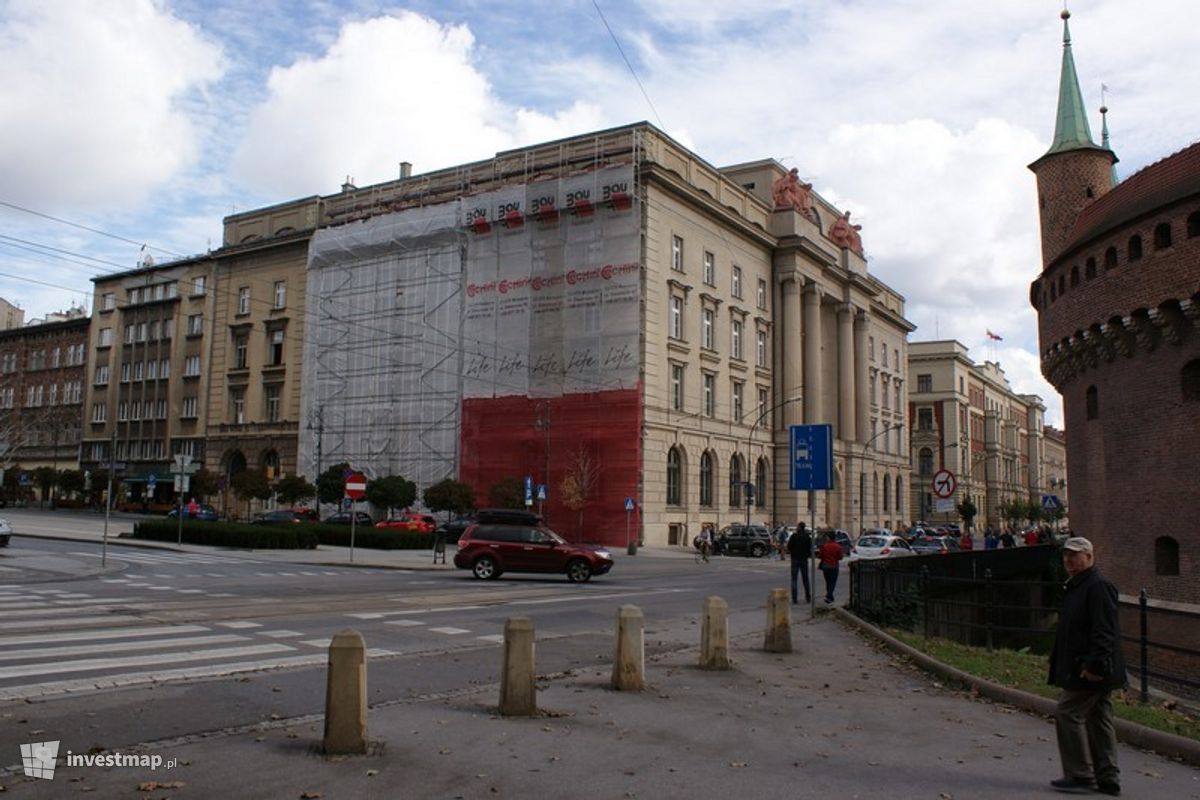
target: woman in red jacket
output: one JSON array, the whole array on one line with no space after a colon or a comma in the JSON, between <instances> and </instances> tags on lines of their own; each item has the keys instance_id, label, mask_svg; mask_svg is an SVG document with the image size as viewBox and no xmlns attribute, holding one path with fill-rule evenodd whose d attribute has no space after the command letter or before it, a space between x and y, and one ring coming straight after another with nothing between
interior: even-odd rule
<instances>
[{"instance_id":1,"label":"woman in red jacket","mask_svg":"<svg viewBox=\"0 0 1200 800\"><path fill-rule=\"evenodd\" d=\"M841 545L837 541L834 533L830 531L827 535L826 541L818 548L818 556L820 560L820 568L824 577L826 588L825 604L832 604L834 600L834 594L839 572L839 564L844 555Z\"/></svg>"}]
</instances>

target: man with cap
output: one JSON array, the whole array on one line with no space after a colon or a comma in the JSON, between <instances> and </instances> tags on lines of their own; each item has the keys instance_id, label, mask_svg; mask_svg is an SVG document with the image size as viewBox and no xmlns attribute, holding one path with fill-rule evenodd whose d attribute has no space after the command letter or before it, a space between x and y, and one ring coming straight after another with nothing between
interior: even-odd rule
<instances>
[{"instance_id":1,"label":"man with cap","mask_svg":"<svg viewBox=\"0 0 1200 800\"><path fill-rule=\"evenodd\" d=\"M1081 536L1065 540L1062 553L1064 567L1069 576L1049 664L1049 683L1061 689L1055 716L1057 739L1064 776L1051 782L1052 787L1063 792L1085 794L1094 791L1115 796L1120 794L1117 742L1113 720L1111 691L1126 686L1126 672L1121 651L1117 589L1095 568L1092 542Z\"/></svg>"}]
</instances>

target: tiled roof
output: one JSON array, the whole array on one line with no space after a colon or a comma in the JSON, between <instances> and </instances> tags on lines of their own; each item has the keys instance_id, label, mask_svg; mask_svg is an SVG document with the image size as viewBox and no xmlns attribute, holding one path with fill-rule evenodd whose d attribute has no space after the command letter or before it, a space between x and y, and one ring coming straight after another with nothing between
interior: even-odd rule
<instances>
[{"instance_id":1,"label":"tiled roof","mask_svg":"<svg viewBox=\"0 0 1200 800\"><path fill-rule=\"evenodd\" d=\"M1113 189L1083 210L1077 218L1059 258L1079 245L1124 223L1191 195L1200 194L1200 141L1178 152L1144 168L1117 185Z\"/></svg>"}]
</instances>

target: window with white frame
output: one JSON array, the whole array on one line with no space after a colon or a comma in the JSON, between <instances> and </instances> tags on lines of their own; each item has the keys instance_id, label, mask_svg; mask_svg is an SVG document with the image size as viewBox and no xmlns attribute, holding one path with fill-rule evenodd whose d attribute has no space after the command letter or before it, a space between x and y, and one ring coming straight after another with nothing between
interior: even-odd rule
<instances>
[{"instance_id":1,"label":"window with white frame","mask_svg":"<svg viewBox=\"0 0 1200 800\"><path fill-rule=\"evenodd\" d=\"M715 416L716 392L716 374L705 372L703 382L703 411L704 415L711 418Z\"/></svg>"},{"instance_id":2,"label":"window with white frame","mask_svg":"<svg viewBox=\"0 0 1200 800\"><path fill-rule=\"evenodd\" d=\"M245 424L245 390L239 387L230 389L230 409L231 413L230 422L234 424Z\"/></svg>"},{"instance_id":3,"label":"window with white frame","mask_svg":"<svg viewBox=\"0 0 1200 800\"><path fill-rule=\"evenodd\" d=\"M196 377L200 375L200 356L195 355L185 357L184 377Z\"/></svg>"},{"instance_id":4,"label":"window with white frame","mask_svg":"<svg viewBox=\"0 0 1200 800\"><path fill-rule=\"evenodd\" d=\"M276 329L270 332L270 336L268 358L268 365L273 366L281 366L284 362L284 347L285 333L283 329Z\"/></svg>"},{"instance_id":5,"label":"window with white frame","mask_svg":"<svg viewBox=\"0 0 1200 800\"><path fill-rule=\"evenodd\" d=\"M868 356L869 360L874 361L875 359L875 341L873 335L868 338Z\"/></svg>"},{"instance_id":6,"label":"window with white frame","mask_svg":"<svg viewBox=\"0 0 1200 800\"><path fill-rule=\"evenodd\" d=\"M52 406L57 404L58 398L58 384L49 384L49 391L48 404Z\"/></svg>"},{"instance_id":7,"label":"window with white frame","mask_svg":"<svg viewBox=\"0 0 1200 800\"><path fill-rule=\"evenodd\" d=\"M60 367L61 353L61 347L56 347L51 351L50 362L50 367L55 368Z\"/></svg>"},{"instance_id":8,"label":"window with white frame","mask_svg":"<svg viewBox=\"0 0 1200 800\"><path fill-rule=\"evenodd\" d=\"M766 418L769 400L769 392L767 388L759 387L757 391L758 399L756 418L760 426L770 430L770 425Z\"/></svg>"},{"instance_id":9,"label":"window with white frame","mask_svg":"<svg viewBox=\"0 0 1200 800\"><path fill-rule=\"evenodd\" d=\"M888 349L886 344L881 343L881 348L880 346L882 361L882 367L889 367L888 353Z\"/></svg>"},{"instance_id":10,"label":"window with white frame","mask_svg":"<svg viewBox=\"0 0 1200 800\"><path fill-rule=\"evenodd\" d=\"M187 335L200 335L203 331L203 314L195 314L193 315L189 315L187 321Z\"/></svg>"},{"instance_id":11,"label":"window with white frame","mask_svg":"<svg viewBox=\"0 0 1200 800\"><path fill-rule=\"evenodd\" d=\"M146 363L146 376L148 380L157 380L158 360L151 360Z\"/></svg>"},{"instance_id":12,"label":"window with white frame","mask_svg":"<svg viewBox=\"0 0 1200 800\"><path fill-rule=\"evenodd\" d=\"M250 313L250 306L251 300L250 287L246 286L238 288L238 315L245 315Z\"/></svg>"},{"instance_id":13,"label":"window with white frame","mask_svg":"<svg viewBox=\"0 0 1200 800\"><path fill-rule=\"evenodd\" d=\"M107 385L109 381L109 367L106 365L101 365L96 367L94 375L94 385Z\"/></svg>"},{"instance_id":14,"label":"window with white frame","mask_svg":"<svg viewBox=\"0 0 1200 800\"><path fill-rule=\"evenodd\" d=\"M740 422L743 420L744 412L744 383L740 381L733 381L731 387L732 412L734 422Z\"/></svg>"},{"instance_id":15,"label":"window with white frame","mask_svg":"<svg viewBox=\"0 0 1200 800\"><path fill-rule=\"evenodd\" d=\"M106 403L103 402L93 403L91 419L93 423L104 423L106 420L107 410Z\"/></svg>"},{"instance_id":16,"label":"window with white frame","mask_svg":"<svg viewBox=\"0 0 1200 800\"><path fill-rule=\"evenodd\" d=\"M102 295L101 302L101 311L109 311L115 309L115 294L110 292Z\"/></svg>"},{"instance_id":17,"label":"window with white frame","mask_svg":"<svg viewBox=\"0 0 1200 800\"><path fill-rule=\"evenodd\" d=\"M130 405L130 419L136 421L141 419L141 403L138 401L133 401Z\"/></svg>"},{"instance_id":18,"label":"window with white frame","mask_svg":"<svg viewBox=\"0 0 1200 800\"><path fill-rule=\"evenodd\" d=\"M873 373L869 379L869 401L872 405L876 404L876 388L877 378Z\"/></svg>"},{"instance_id":19,"label":"window with white frame","mask_svg":"<svg viewBox=\"0 0 1200 800\"><path fill-rule=\"evenodd\" d=\"M286 302L286 281L275 281L273 287L273 309L281 309L285 308Z\"/></svg>"},{"instance_id":20,"label":"window with white frame","mask_svg":"<svg viewBox=\"0 0 1200 800\"><path fill-rule=\"evenodd\" d=\"M679 411L683 409L684 401L684 367L679 364L671 364L671 406L673 410Z\"/></svg>"},{"instance_id":21,"label":"window with white frame","mask_svg":"<svg viewBox=\"0 0 1200 800\"><path fill-rule=\"evenodd\" d=\"M138 342L143 342L147 341L148 333L148 326L147 322L140 322L137 326L136 338Z\"/></svg>"},{"instance_id":22,"label":"window with white frame","mask_svg":"<svg viewBox=\"0 0 1200 800\"><path fill-rule=\"evenodd\" d=\"M767 282L760 278L757 282L756 304L758 309L767 309Z\"/></svg>"},{"instance_id":23,"label":"window with white frame","mask_svg":"<svg viewBox=\"0 0 1200 800\"><path fill-rule=\"evenodd\" d=\"M91 444L90 448L91 460L98 462L105 461L107 458L107 443L97 442Z\"/></svg>"},{"instance_id":24,"label":"window with white frame","mask_svg":"<svg viewBox=\"0 0 1200 800\"><path fill-rule=\"evenodd\" d=\"M712 309L705 308L702 312L702 346L710 350L715 349L714 343L715 313Z\"/></svg>"},{"instance_id":25,"label":"window with white frame","mask_svg":"<svg viewBox=\"0 0 1200 800\"><path fill-rule=\"evenodd\" d=\"M885 375L883 378L883 385L881 394L882 402L882 406L885 410L890 408L889 395L890 388L889 383L889 378Z\"/></svg>"},{"instance_id":26,"label":"window with white frame","mask_svg":"<svg viewBox=\"0 0 1200 800\"><path fill-rule=\"evenodd\" d=\"M160 399L156 401L156 418L161 420L167 418L167 401L164 399Z\"/></svg>"},{"instance_id":27,"label":"window with white frame","mask_svg":"<svg viewBox=\"0 0 1200 800\"><path fill-rule=\"evenodd\" d=\"M715 275L715 255L708 251L704 251L703 280L706 285L712 286L716 286Z\"/></svg>"},{"instance_id":28,"label":"window with white frame","mask_svg":"<svg viewBox=\"0 0 1200 800\"><path fill-rule=\"evenodd\" d=\"M195 296L204 295L206 291L206 276L201 275L193 278L191 295Z\"/></svg>"},{"instance_id":29,"label":"window with white frame","mask_svg":"<svg viewBox=\"0 0 1200 800\"><path fill-rule=\"evenodd\" d=\"M124 401L120 401L118 404L117 415L117 421L121 422L128 420L128 402Z\"/></svg>"},{"instance_id":30,"label":"window with white frame","mask_svg":"<svg viewBox=\"0 0 1200 800\"><path fill-rule=\"evenodd\" d=\"M125 344L131 344L135 341L136 325L131 323L125 325L124 330L124 336L123 340Z\"/></svg>"},{"instance_id":31,"label":"window with white frame","mask_svg":"<svg viewBox=\"0 0 1200 800\"><path fill-rule=\"evenodd\" d=\"M34 387L30 385L26 387L27 391L27 394L25 402L26 407L34 407Z\"/></svg>"},{"instance_id":32,"label":"window with white frame","mask_svg":"<svg viewBox=\"0 0 1200 800\"><path fill-rule=\"evenodd\" d=\"M111 346L112 342L112 329L108 327L104 327L99 329L98 333L97 344L98 347L104 347Z\"/></svg>"},{"instance_id":33,"label":"window with white frame","mask_svg":"<svg viewBox=\"0 0 1200 800\"><path fill-rule=\"evenodd\" d=\"M82 402L82 381L74 381L69 384L69 400L66 401L74 404Z\"/></svg>"},{"instance_id":34,"label":"window with white frame","mask_svg":"<svg viewBox=\"0 0 1200 800\"><path fill-rule=\"evenodd\" d=\"M679 340L683 338L683 298L677 295L672 295L670 299L670 314L669 323L670 337Z\"/></svg>"},{"instance_id":35,"label":"window with white frame","mask_svg":"<svg viewBox=\"0 0 1200 800\"><path fill-rule=\"evenodd\" d=\"M742 298L742 269L736 265L732 267L731 276L731 293L736 298Z\"/></svg>"},{"instance_id":36,"label":"window with white frame","mask_svg":"<svg viewBox=\"0 0 1200 800\"><path fill-rule=\"evenodd\" d=\"M894 407L898 411L902 409L901 402L901 380L894 380Z\"/></svg>"},{"instance_id":37,"label":"window with white frame","mask_svg":"<svg viewBox=\"0 0 1200 800\"><path fill-rule=\"evenodd\" d=\"M264 387L264 394L265 416L267 422L278 422L281 418L281 387L278 385L268 385Z\"/></svg>"},{"instance_id":38,"label":"window with white frame","mask_svg":"<svg viewBox=\"0 0 1200 800\"><path fill-rule=\"evenodd\" d=\"M766 332L759 329L756 333L756 365L760 367L767 367L767 339Z\"/></svg>"},{"instance_id":39,"label":"window with white frame","mask_svg":"<svg viewBox=\"0 0 1200 800\"><path fill-rule=\"evenodd\" d=\"M234 369L247 369L248 336L244 334L235 335L234 342Z\"/></svg>"},{"instance_id":40,"label":"window with white frame","mask_svg":"<svg viewBox=\"0 0 1200 800\"><path fill-rule=\"evenodd\" d=\"M678 236L672 236L671 251L671 268L673 271L684 272L683 255L683 239Z\"/></svg>"},{"instance_id":41,"label":"window with white frame","mask_svg":"<svg viewBox=\"0 0 1200 800\"><path fill-rule=\"evenodd\" d=\"M198 400L196 396L187 396L182 399L181 412L181 417L187 419L197 418Z\"/></svg>"},{"instance_id":42,"label":"window with white frame","mask_svg":"<svg viewBox=\"0 0 1200 800\"><path fill-rule=\"evenodd\" d=\"M154 300L159 301L164 298L165 288L164 284L158 284L154 286Z\"/></svg>"},{"instance_id":43,"label":"window with white frame","mask_svg":"<svg viewBox=\"0 0 1200 800\"><path fill-rule=\"evenodd\" d=\"M739 320L731 320L731 356L736 359L743 359L742 340L742 322Z\"/></svg>"},{"instance_id":44,"label":"window with white frame","mask_svg":"<svg viewBox=\"0 0 1200 800\"><path fill-rule=\"evenodd\" d=\"M160 362L160 377L167 380L170 376L170 363L169 359L162 359Z\"/></svg>"}]
</instances>

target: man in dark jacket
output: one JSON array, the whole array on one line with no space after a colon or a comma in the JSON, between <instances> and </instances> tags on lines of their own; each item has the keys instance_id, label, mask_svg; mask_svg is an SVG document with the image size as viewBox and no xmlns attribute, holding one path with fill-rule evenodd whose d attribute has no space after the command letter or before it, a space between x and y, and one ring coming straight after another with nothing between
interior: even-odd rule
<instances>
[{"instance_id":1,"label":"man in dark jacket","mask_svg":"<svg viewBox=\"0 0 1200 800\"><path fill-rule=\"evenodd\" d=\"M1062 558L1069 578L1057 625L1054 648L1050 656L1049 683L1062 689L1055 716L1057 737L1064 777L1050 782L1056 790L1073 793L1088 793L1094 790L1113 796L1120 794L1117 742L1113 721L1111 691L1126 686L1126 672L1121 651L1117 589L1095 569L1092 543L1084 537L1071 537L1063 544Z\"/></svg>"},{"instance_id":2,"label":"man in dark jacket","mask_svg":"<svg viewBox=\"0 0 1200 800\"><path fill-rule=\"evenodd\" d=\"M812 551L812 541L804 522L800 521L796 531L788 540L787 546L790 557L792 604L798 604L798 591L797 578L798 574L802 576L806 602L811 602L811 593L809 573L809 561Z\"/></svg>"}]
</instances>

